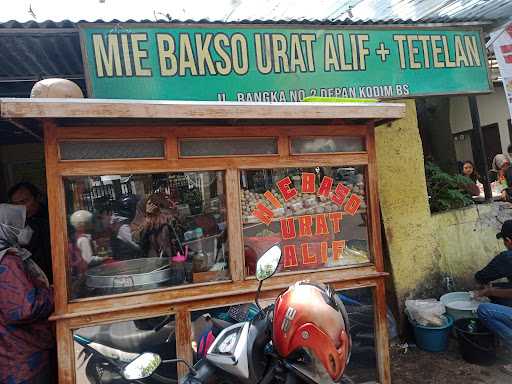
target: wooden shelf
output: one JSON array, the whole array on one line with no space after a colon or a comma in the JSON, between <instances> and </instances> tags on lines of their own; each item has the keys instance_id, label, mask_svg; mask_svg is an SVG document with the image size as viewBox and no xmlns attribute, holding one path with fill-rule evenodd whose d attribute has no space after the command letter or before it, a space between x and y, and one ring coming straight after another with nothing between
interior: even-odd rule
<instances>
[{"instance_id":1,"label":"wooden shelf","mask_svg":"<svg viewBox=\"0 0 512 384\"><path fill-rule=\"evenodd\" d=\"M358 119L377 120L402 118L405 114L405 105L400 103L254 103L232 102L198 102L174 101L87 99L37 99L15 98L1 98L0 103L0 117L5 118L152 118L199 120L204 119L284 119L288 120L307 119Z\"/></svg>"}]
</instances>

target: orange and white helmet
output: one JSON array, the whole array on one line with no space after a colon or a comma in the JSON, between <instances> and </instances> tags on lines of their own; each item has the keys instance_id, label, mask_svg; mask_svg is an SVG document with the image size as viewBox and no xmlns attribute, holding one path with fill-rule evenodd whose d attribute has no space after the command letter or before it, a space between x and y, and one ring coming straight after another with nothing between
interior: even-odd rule
<instances>
[{"instance_id":1,"label":"orange and white helmet","mask_svg":"<svg viewBox=\"0 0 512 384\"><path fill-rule=\"evenodd\" d=\"M291 286L279 296L275 303L273 324L273 344L278 354L290 361L295 369L312 380L319 383L340 382L349 360L351 347L348 317L344 305L334 291L325 285L303 281Z\"/></svg>"}]
</instances>

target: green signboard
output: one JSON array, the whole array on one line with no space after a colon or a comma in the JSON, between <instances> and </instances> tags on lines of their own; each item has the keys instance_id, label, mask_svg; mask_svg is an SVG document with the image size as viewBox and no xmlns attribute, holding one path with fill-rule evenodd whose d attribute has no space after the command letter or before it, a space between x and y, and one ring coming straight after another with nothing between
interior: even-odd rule
<instances>
[{"instance_id":1,"label":"green signboard","mask_svg":"<svg viewBox=\"0 0 512 384\"><path fill-rule=\"evenodd\" d=\"M147 24L132 24L116 25L80 24L81 38L89 96L98 98L251 101L299 101L308 96L375 98L395 98L425 95L482 93L491 91L485 52L480 30L468 28L441 29L437 28L346 28L308 27L202 24Z\"/></svg>"}]
</instances>

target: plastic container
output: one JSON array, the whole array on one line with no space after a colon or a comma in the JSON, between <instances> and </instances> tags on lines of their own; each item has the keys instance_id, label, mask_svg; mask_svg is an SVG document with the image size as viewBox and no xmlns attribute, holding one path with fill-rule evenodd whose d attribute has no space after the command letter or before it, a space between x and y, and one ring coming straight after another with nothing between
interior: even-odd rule
<instances>
[{"instance_id":1,"label":"plastic container","mask_svg":"<svg viewBox=\"0 0 512 384\"><path fill-rule=\"evenodd\" d=\"M452 317L455 322L460 319L469 318L476 318L476 311L480 302L473 300L472 299L469 292L454 292L443 295L439 300L445 305L446 309L446 313Z\"/></svg>"},{"instance_id":2,"label":"plastic container","mask_svg":"<svg viewBox=\"0 0 512 384\"><path fill-rule=\"evenodd\" d=\"M455 330L459 347L459 351L466 362L473 364L486 366L491 365L496 361L496 342L494 334L487 329L480 321L479 319L460 319L455 322Z\"/></svg>"},{"instance_id":3,"label":"plastic container","mask_svg":"<svg viewBox=\"0 0 512 384\"><path fill-rule=\"evenodd\" d=\"M423 326L412 322L416 343L420 349L431 352L441 352L447 349L450 331L453 324L453 319L449 316L445 316L446 320L444 325L439 327Z\"/></svg>"}]
</instances>

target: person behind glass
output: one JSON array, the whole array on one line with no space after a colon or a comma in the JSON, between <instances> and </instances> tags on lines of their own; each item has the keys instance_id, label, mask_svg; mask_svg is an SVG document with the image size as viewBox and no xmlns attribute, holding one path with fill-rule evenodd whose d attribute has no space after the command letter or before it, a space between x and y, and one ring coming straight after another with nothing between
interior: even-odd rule
<instances>
[{"instance_id":1,"label":"person behind glass","mask_svg":"<svg viewBox=\"0 0 512 384\"><path fill-rule=\"evenodd\" d=\"M112 210L108 205L100 211L99 216L102 227L108 234L110 237L110 245L113 257L116 260L127 260L141 257L141 249L138 243L135 242L132 235L132 230L129 219L114 212Z\"/></svg>"},{"instance_id":2,"label":"person behind glass","mask_svg":"<svg viewBox=\"0 0 512 384\"><path fill-rule=\"evenodd\" d=\"M47 277L39 266L32 260L30 251L22 247L30 242L33 230L26 225L26 208L21 205L0 204L0 383L7 383L46 384L54 382L52 375L53 371L51 363L55 346L53 328L48 319L53 310L53 292L49 285Z\"/></svg>"},{"instance_id":3,"label":"person behind glass","mask_svg":"<svg viewBox=\"0 0 512 384\"><path fill-rule=\"evenodd\" d=\"M34 185L28 182L21 182L9 188L8 195L9 200L12 204L25 206L27 218L27 225L31 227L34 232L31 241L26 247L31 253L33 260L38 264L49 279L51 285L53 281L50 236L48 211L46 206L43 202L43 196L40 190Z\"/></svg>"},{"instance_id":4,"label":"person behind glass","mask_svg":"<svg viewBox=\"0 0 512 384\"><path fill-rule=\"evenodd\" d=\"M101 264L102 263L111 258L108 256L100 256L96 255L91 233L93 214L86 210L78 210L71 215L70 220L71 225L75 228L75 244L81 258L86 264L89 267Z\"/></svg>"},{"instance_id":5,"label":"person behind glass","mask_svg":"<svg viewBox=\"0 0 512 384\"><path fill-rule=\"evenodd\" d=\"M501 195L501 200L508 200L509 198L507 191L509 186L507 179L510 179L510 172L508 172L510 166L510 162L506 156L502 154L499 154L494 157L491 170L489 172L489 182L496 184L496 188Z\"/></svg>"},{"instance_id":6,"label":"person behind glass","mask_svg":"<svg viewBox=\"0 0 512 384\"><path fill-rule=\"evenodd\" d=\"M475 279L482 286L479 290L475 292L476 297L489 297L493 303L488 303L480 304L477 311L478 317L488 328L499 336L512 352L512 220L508 220L503 223L501 231L495 236L499 239L503 239L506 250L492 259L485 268L475 274ZM502 278L506 278L510 281L507 283L495 283L491 286L491 282ZM512 363L501 368L512 375Z\"/></svg>"},{"instance_id":7,"label":"person behind glass","mask_svg":"<svg viewBox=\"0 0 512 384\"><path fill-rule=\"evenodd\" d=\"M481 192L479 186L476 184L480 182L480 177L475 169L474 164L470 161L465 161L462 166L462 175L466 177L472 181L472 183L465 184L464 187L472 196L479 196Z\"/></svg>"},{"instance_id":8,"label":"person behind glass","mask_svg":"<svg viewBox=\"0 0 512 384\"><path fill-rule=\"evenodd\" d=\"M140 201L137 207L135 217L131 224L134 239L138 240L146 257L172 257L176 255L176 228L173 223L176 217L176 203L170 199L169 195L161 192L154 193L147 198Z\"/></svg>"}]
</instances>

